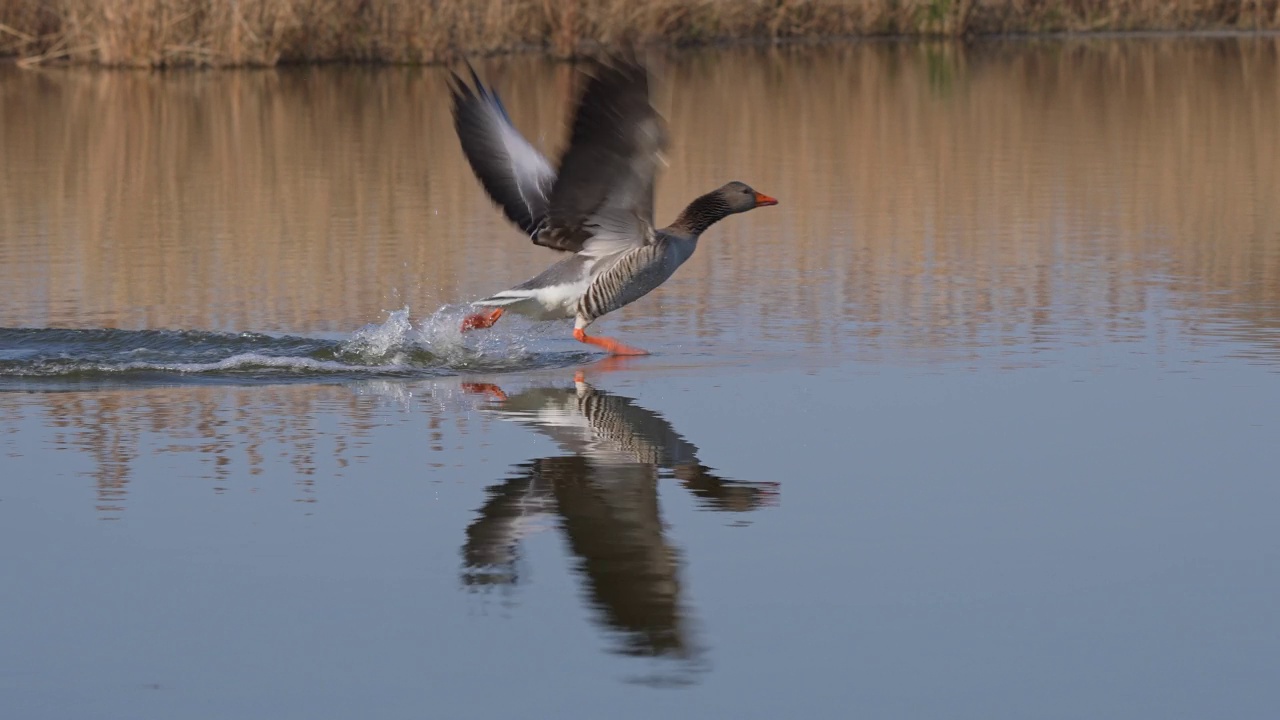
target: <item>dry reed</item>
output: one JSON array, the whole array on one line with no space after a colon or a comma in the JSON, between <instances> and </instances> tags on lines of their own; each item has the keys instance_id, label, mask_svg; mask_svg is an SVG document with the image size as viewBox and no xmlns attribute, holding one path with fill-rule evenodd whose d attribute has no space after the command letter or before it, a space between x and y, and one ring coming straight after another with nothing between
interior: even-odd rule
<instances>
[{"instance_id":1,"label":"dry reed","mask_svg":"<svg viewBox=\"0 0 1280 720\"><path fill-rule=\"evenodd\" d=\"M734 40L773 41L871 35L954 36L1019 32L1137 30L1280 29L1280 0L650 0L640 3L626 0L301 0L0 0L0 54L16 55L27 65L54 60L118 66L271 66L281 62L356 61L395 63L433 63L460 53L489 54L540 49L565 58L628 34L644 42L684 45Z\"/></svg>"}]
</instances>

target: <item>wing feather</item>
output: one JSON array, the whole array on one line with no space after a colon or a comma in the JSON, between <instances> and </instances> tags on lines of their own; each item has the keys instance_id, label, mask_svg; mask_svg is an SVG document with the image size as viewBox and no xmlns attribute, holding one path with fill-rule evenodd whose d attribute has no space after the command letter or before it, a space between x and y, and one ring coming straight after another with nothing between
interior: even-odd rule
<instances>
[{"instance_id":1,"label":"wing feather","mask_svg":"<svg viewBox=\"0 0 1280 720\"><path fill-rule=\"evenodd\" d=\"M541 245L601 257L653 242L654 182L666 140L665 123L650 102L648 70L633 59L616 58L609 63L598 63L588 79L577 108L569 146L565 153L549 201L547 223L534 240Z\"/></svg>"},{"instance_id":2,"label":"wing feather","mask_svg":"<svg viewBox=\"0 0 1280 720\"><path fill-rule=\"evenodd\" d=\"M463 150L474 172L493 201L503 208L505 216L530 236L534 236L547 215L550 194L557 175L547 159L522 136L511 121L497 93L484 85L469 63L470 84L451 71L450 83L455 127Z\"/></svg>"}]
</instances>

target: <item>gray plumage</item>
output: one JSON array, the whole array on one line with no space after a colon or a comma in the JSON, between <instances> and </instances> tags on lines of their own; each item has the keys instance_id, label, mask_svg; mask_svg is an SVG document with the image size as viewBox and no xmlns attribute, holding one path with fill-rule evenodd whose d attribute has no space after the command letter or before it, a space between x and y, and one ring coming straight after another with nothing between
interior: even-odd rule
<instances>
[{"instance_id":1,"label":"gray plumage","mask_svg":"<svg viewBox=\"0 0 1280 720\"><path fill-rule=\"evenodd\" d=\"M451 72L450 81L455 128L466 157L491 198L501 206L506 216L527 234L536 237L538 227L546 218L551 191L557 175L549 162L515 129L497 93L485 87L474 70L468 65L473 86Z\"/></svg>"},{"instance_id":2,"label":"gray plumage","mask_svg":"<svg viewBox=\"0 0 1280 720\"><path fill-rule=\"evenodd\" d=\"M517 133L496 95L472 72L473 88L453 74L454 121L468 161L493 200L536 244L575 253L528 281L473 304L514 311L538 319L575 317L575 337L616 351L636 351L606 339L588 338L580 332L601 316L632 303L661 285L694 253L699 236L720 218L777 202L740 182L731 182L694 200L669 227L654 228L654 185L661 152L666 143L665 123L650 102L648 71L632 58L618 58L595 64L578 104L568 148L562 157L558 173L550 171L550 164ZM489 326L501 315L501 311L469 317L463 329Z\"/></svg>"},{"instance_id":3,"label":"gray plumage","mask_svg":"<svg viewBox=\"0 0 1280 720\"><path fill-rule=\"evenodd\" d=\"M638 299L662 284L691 256L696 248L696 238L682 238L664 233L653 242L622 253L596 275L575 307L576 327L584 328L597 319Z\"/></svg>"}]
</instances>

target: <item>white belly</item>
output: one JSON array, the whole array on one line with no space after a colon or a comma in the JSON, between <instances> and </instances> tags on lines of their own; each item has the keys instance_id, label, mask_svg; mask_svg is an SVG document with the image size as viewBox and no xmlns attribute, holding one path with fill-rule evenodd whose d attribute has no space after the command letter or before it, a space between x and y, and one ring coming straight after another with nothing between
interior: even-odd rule
<instances>
[{"instance_id":1,"label":"white belly","mask_svg":"<svg viewBox=\"0 0 1280 720\"><path fill-rule=\"evenodd\" d=\"M498 307L540 321L575 317L578 303L589 284L589 280L584 279L575 283L555 285L530 289L514 289L503 291L476 303L478 305Z\"/></svg>"}]
</instances>

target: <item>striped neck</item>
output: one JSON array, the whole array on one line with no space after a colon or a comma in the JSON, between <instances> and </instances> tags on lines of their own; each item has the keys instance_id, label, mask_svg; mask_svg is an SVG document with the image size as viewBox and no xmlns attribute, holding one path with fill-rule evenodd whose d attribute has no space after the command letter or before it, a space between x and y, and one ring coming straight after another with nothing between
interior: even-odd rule
<instances>
[{"instance_id":1,"label":"striped neck","mask_svg":"<svg viewBox=\"0 0 1280 720\"><path fill-rule=\"evenodd\" d=\"M698 236L713 224L733 213L718 189L701 196L692 201L680 215L671 227L678 232L694 237Z\"/></svg>"}]
</instances>

